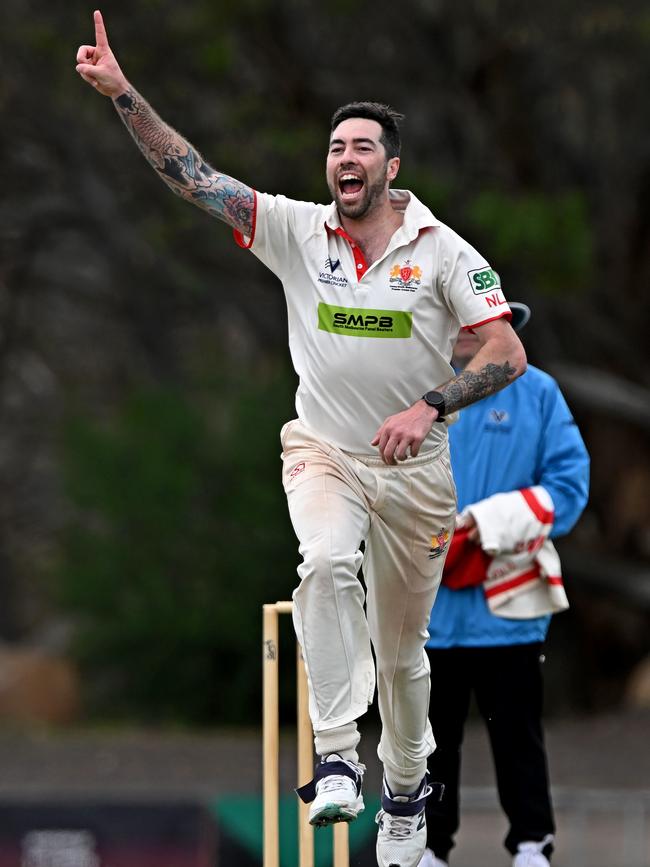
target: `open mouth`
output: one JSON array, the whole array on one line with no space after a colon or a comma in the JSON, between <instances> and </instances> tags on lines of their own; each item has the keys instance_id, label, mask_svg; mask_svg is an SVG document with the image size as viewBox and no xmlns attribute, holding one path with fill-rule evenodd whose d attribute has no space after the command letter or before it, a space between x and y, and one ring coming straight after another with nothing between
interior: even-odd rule
<instances>
[{"instance_id":1,"label":"open mouth","mask_svg":"<svg viewBox=\"0 0 650 867\"><path fill-rule=\"evenodd\" d=\"M343 173L339 179L339 190L344 201L350 201L356 199L361 193L364 187L364 183L362 179L356 175L351 173Z\"/></svg>"}]
</instances>

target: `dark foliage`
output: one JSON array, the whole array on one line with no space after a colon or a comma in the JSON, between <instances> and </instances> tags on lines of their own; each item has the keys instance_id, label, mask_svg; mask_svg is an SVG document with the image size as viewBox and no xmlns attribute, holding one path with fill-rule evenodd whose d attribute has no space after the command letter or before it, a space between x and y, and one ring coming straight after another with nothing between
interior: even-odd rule
<instances>
[{"instance_id":1,"label":"dark foliage","mask_svg":"<svg viewBox=\"0 0 650 867\"><path fill-rule=\"evenodd\" d=\"M77 45L92 40L92 8L76 1L5 0L0 31L1 190L0 218L0 637L14 640L30 635L52 616L50 596L36 576L57 575L56 595L81 628L79 647L102 697L115 711L215 721L256 718L258 699L259 604L290 592L296 557L279 481L277 429L292 413L284 304L278 284L252 257L235 248L226 228L168 194L142 159L107 101L94 93L73 71ZM401 185L411 187L437 214L482 250L501 274L507 296L530 303L535 317L525 336L531 360L543 367L581 365L649 387L650 257L648 101L641 85L650 69L650 18L642 0L531 4L478 0L464 4L418 0L403 8L366 0L240 0L238 4L141 0L128 4L108 0L102 8L113 48L134 85L219 168L261 189L319 201L326 195L323 172L329 118L337 106L356 99L381 100L404 112ZM594 463L594 500L577 539L591 550L622 550L630 538L635 556L650 557L650 515L632 506L624 524L625 494L650 470L646 436L603 431L588 412L581 417L592 451L609 457ZM219 703L219 686L228 677L230 701ZM625 473L625 492L615 485Z\"/></svg>"}]
</instances>

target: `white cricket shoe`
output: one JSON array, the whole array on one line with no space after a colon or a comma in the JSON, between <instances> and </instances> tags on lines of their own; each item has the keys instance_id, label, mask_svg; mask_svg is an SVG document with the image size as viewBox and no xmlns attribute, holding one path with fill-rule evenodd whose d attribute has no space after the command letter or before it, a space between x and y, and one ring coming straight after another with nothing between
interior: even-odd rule
<instances>
[{"instance_id":1,"label":"white cricket shoe","mask_svg":"<svg viewBox=\"0 0 650 867\"><path fill-rule=\"evenodd\" d=\"M307 802L311 802L309 813L309 824L322 826L339 822L351 822L365 809L361 790L365 765L342 759L338 754L330 754L317 765L314 779L311 783L297 791L300 797Z\"/></svg>"},{"instance_id":2,"label":"white cricket shoe","mask_svg":"<svg viewBox=\"0 0 650 867\"><path fill-rule=\"evenodd\" d=\"M553 839L553 835L547 835L543 840L538 842L532 841L521 842L518 846L518 852L515 856L513 862L513 867L550 867L550 862L542 851Z\"/></svg>"},{"instance_id":3,"label":"white cricket shoe","mask_svg":"<svg viewBox=\"0 0 650 867\"><path fill-rule=\"evenodd\" d=\"M426 848L420 861L418 867L448 867L448 863L436 857L432 850L428 848Z\"/></svg>"},{"instance_id":4,"label":"white cricket shoe","mask_svg":"<svg viewBox=\"0 0 650 867\"><path fill-rule=\"evenodd\" d=\"M426 799L433 789L426 784L426 776L417 791L411 795L393 795L384 780L382 799L382 809L377 813L376 820L379 827L376 848L377 864L381 867L418 867L426 846L426 830L425 807Z\"/></svg>"}]
</instances>

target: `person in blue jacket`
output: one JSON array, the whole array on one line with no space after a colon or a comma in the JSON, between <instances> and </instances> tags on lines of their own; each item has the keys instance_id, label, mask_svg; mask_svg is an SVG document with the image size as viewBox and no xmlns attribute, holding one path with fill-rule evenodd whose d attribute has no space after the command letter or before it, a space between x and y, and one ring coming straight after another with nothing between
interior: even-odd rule
<instances>
[{"instance_id":1,"label":"person in blue jacket","mask_svg":"<svg viewBox=\"0 0 650 867\"><path fill-rule=\"evenodd\" d=\"M463 732L472 692L488 730L500 802L510 824L504 845L514 858L512 867L548 867L553 849L554 824L542 723L541 648L549 627L550 615L513 619L495 615L488 606L483 584L454 590L444 584L444 577L431 616L427 649L432 671L430 718L437 746L429 761L430 778L445 784L444 798L426 803L427 847L419 867L446 867L459 825L459 777ZM550 539L567 534L578 520L588 499L589 459L584 442L555 380L530 364L526 373L506 389L462 410L459 421L449 429L452 465L458 493L458 512L495 494L542 486L553 501L553 520ZM456 344L453 363L457 371L465 366L478 349L478 340L468 331L462 331ZM528 306L511 301L514 330L520 330L531 316ZM480 545L477 529L470 520L470 537Z\"/></svg>"}]
</instances>

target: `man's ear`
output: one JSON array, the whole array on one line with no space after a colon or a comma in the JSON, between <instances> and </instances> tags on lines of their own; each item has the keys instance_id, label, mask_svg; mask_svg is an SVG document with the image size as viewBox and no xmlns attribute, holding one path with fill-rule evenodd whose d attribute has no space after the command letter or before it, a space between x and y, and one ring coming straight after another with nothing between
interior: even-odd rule
<instances>
[{"instance_id":1,"label":"man's ear","mask_svg":"<svg viewBox=\"0 0 650 867\"><path fill-rule=\"evenodd\" d=\"M400 165L400 157L395 157L388 160L387 167L387 181L393 181L396 177L398 173Z\"/></svg>"}]
</instances>

